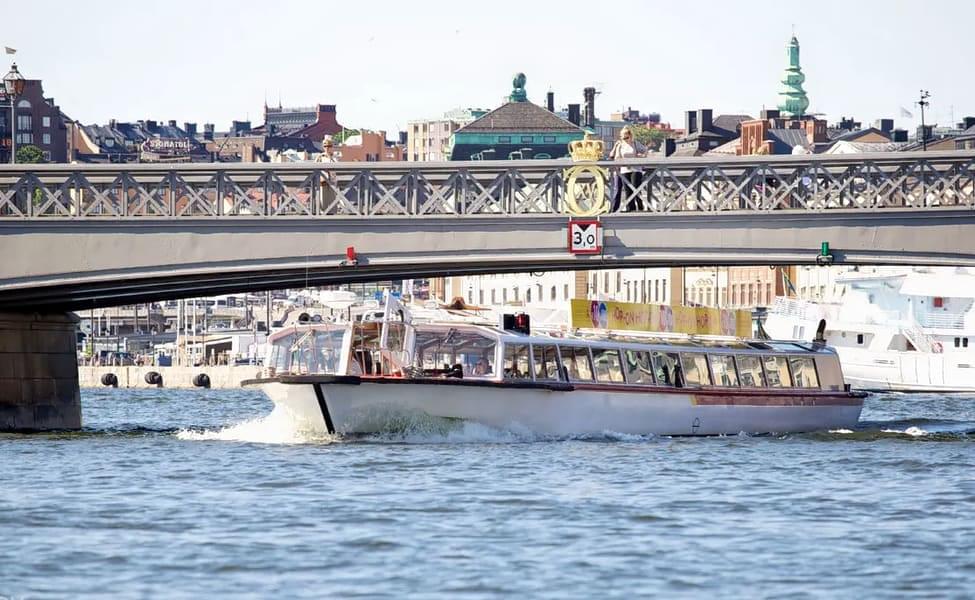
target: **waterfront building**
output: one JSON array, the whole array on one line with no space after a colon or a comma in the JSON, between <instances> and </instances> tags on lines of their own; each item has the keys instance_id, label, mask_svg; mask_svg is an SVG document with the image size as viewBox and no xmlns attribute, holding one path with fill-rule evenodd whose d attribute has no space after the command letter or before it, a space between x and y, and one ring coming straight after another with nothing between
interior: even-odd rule
<instances>
[{"instance_id":1,"label":"waterfront building","mask_svg":"<svg viewBox=\"0 0 975 600\"><path fill-rule=\"evenodd\" d=\"M164 123L153 120L140 120L136 122L121 122L111 119L107 126L73 123L71 129L72 149L72 160L83 162L193 162L209 161L210 155L206 148L195 136L195 124L187 123L181 128L174 119Z\"/></svg>"},{"instance_id":2,"label":"waterfront building","mask_svg":"<svg viewBox=\"0 0 975 600\"><path fill-rule=\"evenodd\" d=\"M268 107L265 102L264 111L265 124L251 131L264 135L273 136L307 138L320 145L327 136L332 136L341 132L344 128L337 120L337 112L336 105L328 104L319 104L308 107L291 107L285 108L280 105L276 107Z\"/></svg>"},{"instance_id":3,"label":"waterfront building","mask_svg":"<svg viewBox=\"0 0 975 600\"><path fill-rule=\"evenodd\" d=\"M749 115L735 114L724 114L714 118L712 109L706 109L686 110L684 135L675 141L675 154L679 156L698 156L724 145L740 137L742 123L753 119Z\"/></svg>"},{"instance_id":4,"label":"waterfront building","mask_svg":"<svg viewBox=\"0 0 975 600\"><path fill-rule=\"evenodd\" d=\"M348 137L335 150L335 156L338 161L345 162L404 161L404 149L403 145L386 140L386 131L371 131L363 130L359 133Z\"/></svg>"},{"instance_id":5,"label":"waterfront building","mask_svg":"<svg viewBox=\"0 0 975 600\"><path fill-rule=\"evenodd\" d=\"M740 155L789 154L798 152L797 147L805 153L821 152L829 146L826 121L809 116L800 118L782 117L780 110L763 110L759 119L742 122L739 151Z\"/></svg>"},{"instance_id":6,"label":"waterfront building","mask_svg":"<svg viewBox=\"0 0 975 600\"><path fill-rule=\"evenodd\" d=\"M41 79L25 79L23 92L15 100L15 120L11 124L11 112L6 91L0 85L0 163L9 163L12 144L11 136L15 128L16 134L16 148L32 145L40 149L46 162L67 162L68 152L68 138L66 121L70 121L61 111L53 98L45 98Z\"/></svg>"},{"instance_id":7,"label":"waterfront building","mask_svg":"<svg viewBox=\"0 0 975 600\"><path fill-rule=\"evenodd\" d=\"M463 109L459 108L445 113L443 118L431 120L416 120L408 122L407 135L406 160L413 161L447 161L450 157L449 153L452 135L463 126L486 114L488 110L482 109L469 108Z\"/></svg>"},{"instance_id":8,"label":"waterfront building","mask_svg":"<svg viewBox=\"0 0 975 600\"><path fill-rule=\"evenodd\" d=\"M520 73L514 77L512 91L506 103L456 130L450 138L450 160L477 160L547 158L560 158L568 155L567 143L584 138L584 130L578 125L560 117L553 112L529 101L525 88L526 77Z\"/></svg>"}]
</instances>

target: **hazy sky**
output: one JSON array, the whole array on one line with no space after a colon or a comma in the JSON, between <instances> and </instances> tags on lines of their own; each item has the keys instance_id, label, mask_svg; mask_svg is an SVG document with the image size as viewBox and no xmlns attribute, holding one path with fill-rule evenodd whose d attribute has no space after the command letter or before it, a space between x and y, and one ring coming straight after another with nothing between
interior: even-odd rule
<instances>
[{"instance_id":1,"label":"hazy sky","mask_svg":"<svg viewBox=\"0 0 975 600\"><path fill-rule=\"evenodd\" d=\"M221 131L235 118L261 123L263 99L288 106L337 103L339 119L346 126L396 130L412 119L435 117L454 107L495 107L510 90L512 73L525 71L530 100L543 104L546 90L553 89L558 106L580 101L584 85L596 85L598 117L625 106L661 113L664 119L680 127L685 109L700 107L756 115L763 106L774 107L793 25L800 42L811 111L825 113L831 122L847 114L866 122L885 116L897 118L901 106L914 112L919 88L930 90L932 120L944 125L975 112L975 41L967 32L975 17L975 3L968 0L885 1L713 0L580 2L498 1L483 2L235 0L171 0L163 2L90 0L6 0L0 44L18 49L15 58L26 77L43 79L45 90L68 115L85 123L143 119L214 122ZM898 125L913 126L912 120L898 118Z\"/></svg>"}]
</instances>

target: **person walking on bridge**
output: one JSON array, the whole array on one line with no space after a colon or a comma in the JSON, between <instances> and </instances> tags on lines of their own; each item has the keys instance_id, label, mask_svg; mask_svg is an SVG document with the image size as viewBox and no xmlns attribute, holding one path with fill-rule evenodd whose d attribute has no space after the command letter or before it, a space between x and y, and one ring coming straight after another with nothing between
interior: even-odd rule
<instances>
[{"instance_id":1,"label":"person walking on bridge","mask_svg":"<svg viewBox=\"0 0 975 600\"><path fill-rule=\"evenodd\" d=\"M635 191L640 185L642 181L642 172L637 168L622 166L619 170L619 175L616 181L616 189L612 208L613 212L625 212L639 210L642 206L639 195ZM637 158L646 156L647 148L642 144L634 139L632 131L628 125L621 129L619 136L610 153L609 158L615 160ZM628 199L624 203L624 197Z\"/></svg>"}]
</instances>

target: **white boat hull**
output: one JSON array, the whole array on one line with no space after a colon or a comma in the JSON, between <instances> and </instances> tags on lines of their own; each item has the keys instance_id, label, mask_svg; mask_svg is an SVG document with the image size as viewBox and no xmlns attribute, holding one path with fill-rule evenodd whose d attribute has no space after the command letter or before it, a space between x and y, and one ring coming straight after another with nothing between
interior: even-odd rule
<instances>
[{"instance_id":1,"label":"white boat hull","mask_svg":"<svg viewBox=\"0 0 975 600\"><path fill-rule=\"evenodd\" d=\"M528 431L541 435L562 436L613 433L644 435L710 435L748 433L784 433L855 427L862 408L862 397L838 395L762 392L731 394L705 390L635 390L630 386L612 386L616 389L574 389L512 388L501 385L469 386L411 382L385 383L364 380L360 383L283 383L275 380L261 384L268 396L308 429L344 434L375 433L401 430L429 418L458 419L505 430Z\"/></svg>"}]
</instances>

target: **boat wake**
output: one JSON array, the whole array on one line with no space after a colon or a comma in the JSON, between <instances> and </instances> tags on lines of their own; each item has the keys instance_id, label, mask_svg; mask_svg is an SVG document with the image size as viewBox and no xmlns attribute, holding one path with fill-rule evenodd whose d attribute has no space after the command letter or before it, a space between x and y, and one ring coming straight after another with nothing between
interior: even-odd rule
<instances>
[{"instance_id":1,"label":"boat wake","mask_svg":"<svg viewBox=\"0 0 975 600\"><path fill-rule=\"evenodd\" d=\"M178 439L189 441L228 441L264 444L312 444L333 443L339 440L338 436L331 435L302 426L302 423L294 419L289 412L282 408L275 407L270 414L218 429L181 429L175 434Z\"/></svg>"}]
</instances>

